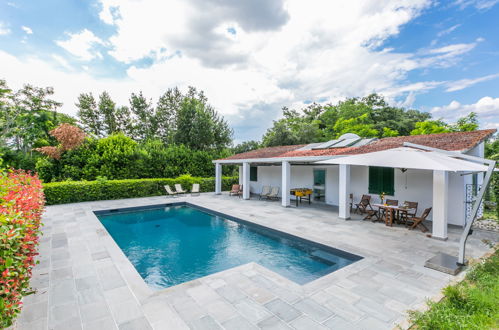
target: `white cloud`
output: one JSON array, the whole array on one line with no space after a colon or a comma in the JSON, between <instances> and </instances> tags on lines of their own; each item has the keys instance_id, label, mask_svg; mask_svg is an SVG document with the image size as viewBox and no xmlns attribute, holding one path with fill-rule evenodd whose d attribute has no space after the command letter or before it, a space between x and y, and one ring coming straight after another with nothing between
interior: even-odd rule
<instances>
[{"instance_id":1,"label":"white cloud","mask_svg":"<svg viewBox=\"0 0 499 330\"><path fill-rule=\"evenodd\" d=\"M71 70L73 69L71 65L69 63L65 58L61 56L53 53L51 57L61 66L67 70Z\"/></svg>"},{"instance_id":2,"label":"white cloud","mask_svg":"<svg viewBox=\"0 0 499 330\"><path fill-rule=\"evenodd\" d=\"M32 29L26 26L22 26L21 28L25 33L29 35L32 34L33 34L33 33Z\"/></svg>"},{"instance_id":3,"label":"white cloud","mask_svg":"<svg viewBox=\"0 0 499 330\"><path fill-rule=\"evenodd\" d=\"M499 3L499 0L458 0L454 3L457 5L462 9L472 6L480 10L487 10Z\"/></svg>"},{"instance_id":4,"label":"white cloud","mask_svg":"<svg viewBox=\"0 0 499 330\"><path fill-rule=\"evenodd\" d=\"M441 37L447 35L451 33L455 30L461 26L461 24L456 24L444 30L440 31L437 35L437 37Z\"/></svg>"},{"instance_id":5,"label":"white cloud","mask_svg":"<svg viewBox=\"0 0 499 330\"><path fill-rule=\"evenodd\" d=\"M477 38L475 42L467 43L463 43L451 44L437 48L427 49L423 50L418 53L419 57L415 59L419 62L418 66L423 67L438 67L445 68L453 66L457 64L461 59L464 54L468 53L474 49L479 43L485 40L482 38Z\"/></svg>"},{"instance_id":6,"label":"white cloud","mask_svg":"<svg viewBox=\"0 0 499 330\"><path fill-rule=\"evenodd\" d=\"M68 33L68 39L56 41L57 45L58 45L73 55L83 60L87 61L91 60L95 58L102 58L102 54L94 48L97 46L106 44L103 40L96 36L86 28L78 33Z\"/></svg>"},{"instance_id":7,"label":"white cloud","mask_svg":"<svg viewBox=\"0 0 499 330\"><path fill-rule=\"evenodd\" d=\"M454 100L445 106L437 107L432 108L430 112L437 118L442 118L450 122L454 122L457 118L465 116L472 112L477 113L479 119L482 127L489 128L497 127L499 120L499 98L494 98L487 96L482 98L473 104L462 104L459 102Z\"/></svg>"},{"instance_id":8,"label":"white cloud","mask_svg":"<svg viewBox=\"0 0 499 330\"><path fill-rule=\"evenodd\" d=\"M5 23L1 22L0 23L0 36L2 35L6 35L10 34L11 30L9 29Z\"/></svg>"},{"instance_id":9,"label":"white cloud","mask_svg":"<svg viewBox=\"0 0 499 330\"><path fill-rule=\"evenodd\" d=\"M451 56L459 55L469 51L469 50L473 49L476 45L476 43L462 43L460 44L453 44L446 46L438 48L432 49L428 52L431 54L443 54Z\"/></svg>"},{"instance_id":10,"label":"white cloud","mask_svg":"<svg viewBox=\"0 0 499 330\"><path fill-rule=\"evenodd\" d=\"M10 87L14 89L20 88L23 84L28 83L42 87L47 86L51 86L55 88L55 94L53 98L64 103L62 111L68 114L75 115L76 113L75 103L79 94L86 91L97 93L108 90L111 94L119 103L124 104L127 102L130 91L137 89L137 84L129 79L97 79L86 73L81 71L75 71L61 70L58 66L70 65L64 59L57 55L51 57L59 64L55 65L34 56L23 58L15 56L0 50L0 63L2 63L2 79L5 79ZM143 90L151 92L148 88ZM63 62L58 62L61 58Z\"/></svg>"},{"instance_id":11,"label":"white cloud","mask_svg":"<svg viewBox=\"0 0 499 330\"><path fill-rule=\"evenodd\" d=\"M458 62L462 55L474 49L479 41L449 45L415 53L399 53L391 49L382 49L383 42L399 33L401 27L412 20L431 4L430 0L351 1L347 2L324 0L286 0L242 2L227 0L101 0L99 18L116 29L115 34L105 41L87 30L68 35L66 39L57 41L59 45L78 58L88 61L102 56L103 47L109 49L109 54L117 60L130 66L124 79L99 79L91 76L94 62L86 63L89 68L76 73L70 61L58 55L53 56L52 65L33 58L26 60L17 60L6 53L9 63L6 80L20 81L18 72L23 72L22 81L54 86L66 112L75 114L74 102L80 92L91 91L97 94L107 89L119 104L127 104L130 92L142 90L147 96L155 99L168 88L176 86L183 89L190 85L203 89L211 102L236 127L251 127L252 135L244 138L259 138L262 133L280 113L281 105L301 106L305 100L324 100L332 102L352 96L363 96L375 91L386 95L390 101L403 98L406 105L413 104L416 95L447 83L437 81L407 82L407 74L413 70L449 66ZM153 63L150 67L136 66L133 62L149 56ZM229 33L228 28L233 28L237 33Z\"/></svg>"},{"instance_id":12,"label":"white cloud","mask_svg":"<svg viewBox=\"0 0 499 330\"><path fill-rule=\"evenodd\" d=\"M448 92L459 91L476 84L482 82L494 79L499 77L499 73L495 74L493 74L473 79L463 79L447 83L447 87L446 91Z\"/></svg>"}]
</instances>

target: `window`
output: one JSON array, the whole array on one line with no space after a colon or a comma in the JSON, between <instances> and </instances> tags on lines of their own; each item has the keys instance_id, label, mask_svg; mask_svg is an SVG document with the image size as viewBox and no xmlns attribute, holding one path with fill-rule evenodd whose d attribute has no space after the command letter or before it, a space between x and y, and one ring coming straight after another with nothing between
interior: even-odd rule
<instances>
[{"instance_id":1,"label":"window","mask_svg":"<svg viewBox=\"0 0 499 330\"><path fill-rule=\"evenodd\" d=\"M314 169L313 172L314 179L313 192L313 196L314 200L318 200L325 199L325 187L326 171L323 169Z\"/></svg>"},{"instance_id":2,"label":"window","mask_svg":"<svg viewBox=\"0 0 499 330\"><path fill-rule=\"evenodd\" d=\"M368 189L370 194L380 194L384 192L387 195L394 196L394 169L385 167L369 167L369 187Z\"/></svg>"},{"instance_id":3,"label":"window","mask_svg":"<svg viewBox=\"0 0 499 330\"><path fill-rule=\"evenodd\" d=\"M325 184L325 179L326 171L322 169L315 169L313 170L314 178L314 186L322 186L322 188Z\"/></svg>"},{"instance_id":4,"label":"window","mask_svg":"<svg viewBox=\"0 0 499 330\"><path fill-rule=\"evenodd\" d=\"M256 182L257 180L258 182L258 174L257 176L258 171L258 167L254 166L251 166L250 169L250 181Z\"/></svg>"}]
</instances>

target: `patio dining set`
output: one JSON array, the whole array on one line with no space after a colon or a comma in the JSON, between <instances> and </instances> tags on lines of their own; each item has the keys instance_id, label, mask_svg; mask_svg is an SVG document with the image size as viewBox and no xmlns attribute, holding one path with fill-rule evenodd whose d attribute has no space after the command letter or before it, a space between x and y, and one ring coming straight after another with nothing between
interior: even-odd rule
<instances>
[{"instance_id":1,"label":"patio dining set","mask_svg":"<svg viewBox=\"0 0 499 330\"><path fill-rule=\"evenodd\" d=\"M351 210L355 207L354 213L365 214L364 220L370 220L373 222L380 221L384 222L386 226L393 226L394 223L407 226L411 230L417 228L421 229L422 232L427 232L428 228L422 223L425 221L432 209L431 207L427 208L418 216L417 214L418 206L418 202L406 201L400 205L398 200L390 199L380 203L371 203L372 199L370 195L363 195L359 203L353 203L353 196L351 193L350 197L351 201L350 206Z\"/></svg>"}]
</instances>

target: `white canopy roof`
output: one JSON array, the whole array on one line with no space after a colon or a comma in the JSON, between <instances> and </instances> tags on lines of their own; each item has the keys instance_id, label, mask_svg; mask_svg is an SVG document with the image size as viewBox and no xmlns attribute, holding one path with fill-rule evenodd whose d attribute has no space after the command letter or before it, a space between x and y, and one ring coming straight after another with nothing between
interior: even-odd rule
<instances>
[{"instance_id":1,"label":"white canopy roof","mask_svg":"<svg viewBox=\"0 0 499 330\"><path fill-rule=\"evenodd\" d=\"M468 171L472 172L483 171L487 171L487 166L466 160L458 159L442 153L433 151L427 151L406 147L397 148L374 152L343 157L315 162L318 164L340 164L366 166L373 166L399 168L413 169L436 170L451 171L455 172L460 171Z\"/></svg>"}]
</instances>

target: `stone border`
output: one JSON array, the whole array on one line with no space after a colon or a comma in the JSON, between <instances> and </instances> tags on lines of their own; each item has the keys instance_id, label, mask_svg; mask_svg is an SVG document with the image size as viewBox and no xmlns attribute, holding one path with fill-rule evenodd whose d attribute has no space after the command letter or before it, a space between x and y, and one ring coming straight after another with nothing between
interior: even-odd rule
<instances>
[{"instance_id":1,"label":"stone border","mask_svg":"<svg viewBox=\"0 0 499 330\"><path fill-rule=\"evenodd\" d=\"M499 232L499 222L491 219L484 219L482 220L476 220L473 224L473 228L478 229L495 232Z\"/></svg>"}]
</instances>

